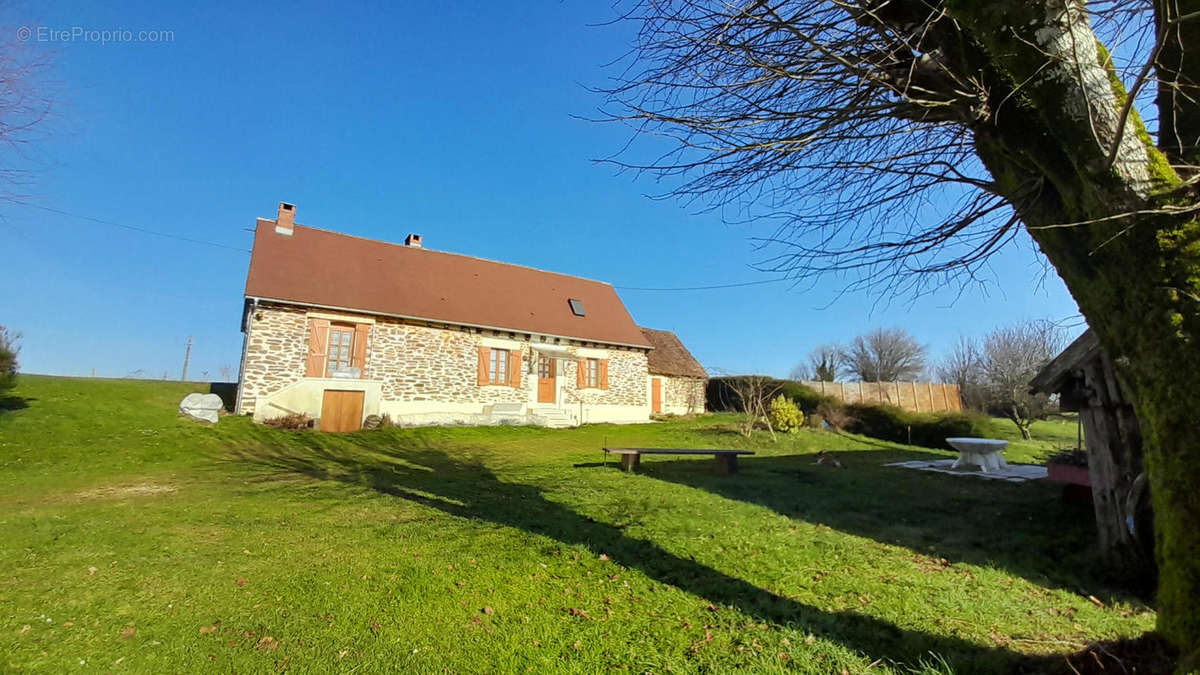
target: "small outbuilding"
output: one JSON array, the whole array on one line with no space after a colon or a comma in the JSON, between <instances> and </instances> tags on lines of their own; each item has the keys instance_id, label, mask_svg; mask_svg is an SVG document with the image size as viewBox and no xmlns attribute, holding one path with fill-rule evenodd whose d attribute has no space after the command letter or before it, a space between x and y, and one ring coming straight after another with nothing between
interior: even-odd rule
<instances>
[{"instance_id":1,"label":"small outbuilding","mask_svg":"<svg viewBox=\"0 0 1200 675\"><path fill-rule=\"evenodd\" d=\"M1144 453L1137 417L1126 395L1127 388L1094 332L1089 329L1044 367L1030 383L1031 391L1058 395L1061 411L1078 411L1083 430L1101 553L1108 565L1115 569L1132 571L1152 565L1153 532L1148 489L1143 467Z\"/></svg>"},{"instance_id":2,"label":"small outbuilding","mask_svg":"<svg viewBox=\"0 0 1200 675\"><path fill-rule=\"evenodd\" d=\"M644 338L653 348L647 356L650 385L652 412L660 414L692 414L705 412L708 373L672 332L641 327Z\"/></svg>"}]
</instances>

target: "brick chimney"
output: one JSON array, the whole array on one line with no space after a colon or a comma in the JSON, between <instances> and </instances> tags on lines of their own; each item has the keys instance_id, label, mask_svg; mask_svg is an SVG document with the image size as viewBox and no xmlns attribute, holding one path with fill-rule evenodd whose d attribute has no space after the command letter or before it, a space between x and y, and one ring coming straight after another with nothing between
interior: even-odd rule
<instances>
[{"instance_id":1,"label":"brick chimney","mask_svg":"<svg viewBox=\"0 0 1200 675\"><path fill-rule=\"evenodd\" d=\"M288 203L282 202L279 204L275 228L276 233L287 236L293 235L295 215L295 205Z\"/></svg>"},{"instance_id":2,"label":"brick chimney","mask_svg":"<svg viewBox=\"0 0 1200 675\"><path fill-rule=\"evenodd\" d=\"M405 240L405 245L409 247L416 248L422 248L422 238L420 234L411 233L407 236Z\"/></svg>"}]
</instances>

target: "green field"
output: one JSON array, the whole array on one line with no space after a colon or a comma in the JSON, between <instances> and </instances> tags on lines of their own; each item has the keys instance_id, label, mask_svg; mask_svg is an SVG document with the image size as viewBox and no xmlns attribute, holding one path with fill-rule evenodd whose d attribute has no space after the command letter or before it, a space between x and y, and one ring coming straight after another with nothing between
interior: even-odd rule
<instances>
[{"instance_id":1,"label":"green field","mask_svg":"<svg viewBox=\"0 0 1200 675\"><path fill-rule=\"evenodd\" d=\"M1010 484L885 467L889 461L951 454L808 430L772 443L767 434L741 439L724 416L637 426L598 425L568 430L506 427L388 430L339 435L276 431L230 416L213 428L178 418L174 408L191 384L25 376L0 415L0 665L10 670L178 672L208 671L593 672L1002 672L1060 667L1066 654L1091 641L1137 635L1153 627L1154 612L1126 590L1107 584L1094 565L1091 506L1061 503L1057 486L1042 483ZM710 459L648 458L635 476L602 464L600 446L754 448L737 477L714 476ZM813 464L817 450L833 451L843 469Z\"/></svg>"}]
</instances>

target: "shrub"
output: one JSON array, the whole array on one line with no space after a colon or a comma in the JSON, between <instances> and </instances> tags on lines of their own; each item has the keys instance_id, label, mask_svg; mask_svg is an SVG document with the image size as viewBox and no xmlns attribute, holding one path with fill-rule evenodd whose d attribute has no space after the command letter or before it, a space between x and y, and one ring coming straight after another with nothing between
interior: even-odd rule
<instances>
[{"instance_id":1,"label":"shrub","mask_svg":"<svg viewBox=\"0 0 1200 675\"><path fill-rule=\"evenodd\" d=\"M309 428L313 420L304 414L294 413L278 417L264 420L263 424L274 428L292 430Z\"/></svg>"},{"instance_id":2,"label":"shrub","mask_svg":"<svg viewBox=\"0 0 1200 675\"><path fill-rule=\"evenodd\" d=\"M21 335L17 333L10 333L4 326L0 325L0 394L15 387L18 367L17 357L19 350L16 344Z\"/></svg>"},{"instance_id":3,"label":"shrub","mask_svg":"<svg viewBox=\"0 0 1200 675\"><path fill-rule=\"evenodd\" d=\"M707 410L712 411L742 412L740 398L736 392L740 382L755 376L730 376L709 379L706 391ZM818 392L798 382L769 378L765 388L769 391L777 391L793 401L806 416L816 412L823 403L838 403L837 398L822 395Z\"/></svg>"},{"instance_id":4,"label":"shrub","mask_svg":"<svg viewBox=\"0 0 1200 675\"><path fill-rule=\"evenodd\" d=\"M844 405L837 401L824 402L818 407L816 416L826 422L833 430L840 431L846 429L853 421L847 412Z\"/></svg>"},{"instance_id":5,"label":"shrub","mask_svg":"<svg viewBox=\"0 0 1200 675\"><path fill-rule=\"evenodd\" d=\"M892 405L860 404L845 405L845 413L853 419L845 427L847 431L889 441L933 448L945 447L945 438L959 436L983 436L986 432L985 420L978 414L958 412L924 413L910 413Z\"/></svg>"},{"instance_id":6,"label":"shrub","mask_svg":"<svg viewBox=\"0 0 1200 675\"><path fill-rule=\"evenodd\" d=\"M793 433L799 430L803 424L804 415L796 404L784 394L781 394L771 401L768 413L772 428L782 432Z\"/></svg>"}]
</instances>

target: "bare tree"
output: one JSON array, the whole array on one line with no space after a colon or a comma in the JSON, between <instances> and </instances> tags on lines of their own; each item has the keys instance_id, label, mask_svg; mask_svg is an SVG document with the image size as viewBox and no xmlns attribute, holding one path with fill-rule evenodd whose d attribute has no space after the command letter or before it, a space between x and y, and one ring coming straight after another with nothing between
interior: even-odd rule
<instances>
[{"instance_id":1,"label":"bare tree","mask_svg":"<svg viewBox=\"0 0 1200 675\"><path fill-rule=\"evenodd\" d=\"M925 368L926 348L903 328L884 329L880 328L855 337L845 353L846 368L858 379L865 382L891 382L917 379Z\"/></svg>"},{"instance_id":2,"label":"bare tree","mask_svg":"<svg viewBox=\"0 0 1200 675\"><path fill-rule=\"evenodd\" d=\"M843 368L845 357L843 350L838 344L827 343L818 346L809 352L805 362L796 366L791 373L791 379L830 382L836 381Z\"/></svg>"},{"instance_id":3,"label":"bare tree","mask_svg":"<svg viewBox=\"0 0 1200 675\"><path fill-rule=\"evenodd\" d=\"M975 340L961 335L958 341L936 366L935 371L937 378L943 382L954 383L958 388L963 406L975 410L983 410L986 405L983 389L984 373L983 359L980 348Z\"/></svg>"},{"instance_id":4,"label":"bare tree","mask_svg":"<svg viewBox=\"0 0 1200 675\"><path fill-rule=\"evenodd\" d=\"M1045 418L1054 408L1047 395L1031 393L1029 383L1040 370L1061 351L1064 344L1060 330L1051 323L1042 321L1028 321L995 329L983 338L980 354L983 379L982 391L988 410L1001 414L1015 423L1025 440L1031 439L1030 428L1033 421Z\"/></svg>"},{"instance_id":5,"label":"bare tree","mask_svg":"<svg viewBox=\"0 0 1200 675\"><path fill-rule=\"evenodd\" d=\"M1200 510L1193 478L1200 469L1200 348L1200 221L1200 60L1186 55L1200 47L1200 11L1191 0L993 0L987 3L934 0L644 0L625 13L639 25L634 46L609 92L608 116L655 140L655 160L617 159L626 166L670 177L678 196L720 209L729 219L770 223L761 239L775 252L761 267L799 279L840 272L849 284L879 292L921 294L941 285L980 281L989 254L1026 231L1069 289L1124 378L1142 423L1158 532L1158 629L1189 658L1200 658L1200 619L1192 605L1200 590ZM1143 122L1138 110L1151 112L1151 126Z\"/></svg>"},{"instance_id":6,"label":"bare tree","mask_svg":"<svg viewBox=\"0 0 1200 675\"><path fill-rule=\"evenodd\" d=\"M18 165L25 158L26 146L37 138L37 130L49 117L53 107L51 91L43 75L50 65L46 50L37 51L31 43L19 41L16 31L10 31L0 39L0 149L4 150L6 158L0 165L0 200L21 201L24 197L23 191L29 178L27 171Z\"/></svg>"},{"instance_id":7,"label":"bare tree","mask_svg":"<svg viewBox=\"0 0 1200 675\"><path fill-rule=\"evenodd\" d=\"M779 392L779 383L772 378L761 375L747 375L728 377L728 383L738 400L742 415L742 419L738 426L740 433L749 438L759 423L765 424L774 439L775 435L767 413L770 401Z\"/></svg>"}]
</instances>

